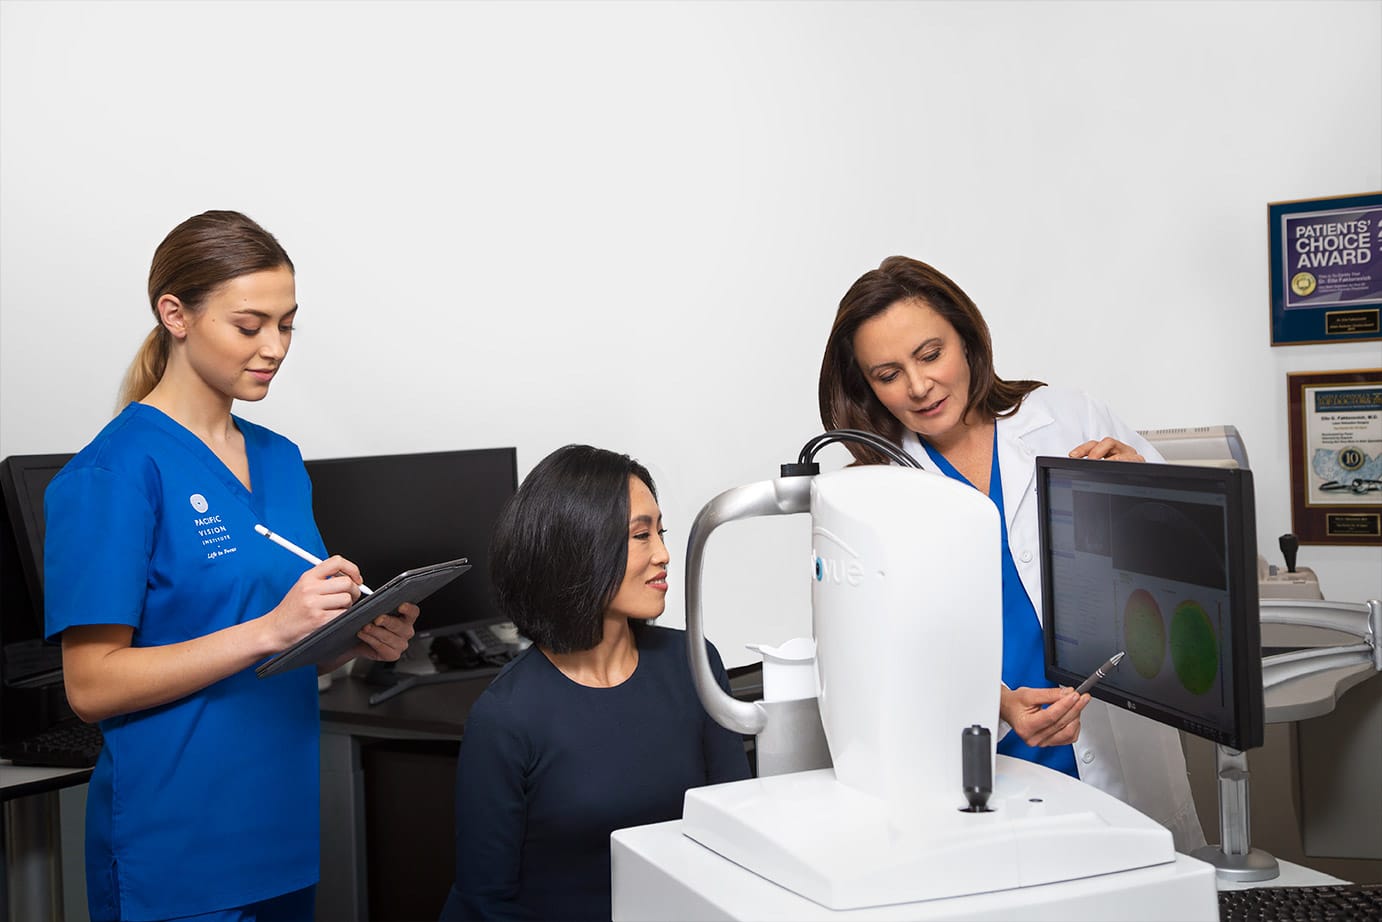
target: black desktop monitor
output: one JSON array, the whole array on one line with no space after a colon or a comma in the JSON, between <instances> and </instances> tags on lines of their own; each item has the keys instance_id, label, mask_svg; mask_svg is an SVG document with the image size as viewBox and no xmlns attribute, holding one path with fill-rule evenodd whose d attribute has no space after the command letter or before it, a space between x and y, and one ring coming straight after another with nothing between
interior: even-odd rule
<instances>
[{"instance_id":1,"label":"black desktop monitor","mask_svg":"<svg viewBox=\"0 0 1382 922\"><path fill-rule=\"evenodd\" d=\"M315 519L328 552L346 557L358 565L367 584L382 584L404 570L464 557L473 569L425 600L416 629L430 631L468 622L504 620L494 600L489 577L489 541L498 516L517 487L516 448L498 448L306 461L312 482Z\"/></svg>"},{"instance_id":2,"label":"black desktop monitor","mask_svg":"<svg viewBox=\"0 0 1382 922\"><path fill-rule=\"evenodd\" d=\"M0 462L0 491L5 513L0 524L0 616L0 642L3 658L0 669L5 685L22 687L54 684L62 681L60 646L44 642L43 561L45 525L43 501L47 485L73 455L69 454L13 455Z\"/></svg>"},{"instance_id":3,"label":"black desktop monitor","mask_svg":"<svg viewBox=\"0 0 1382 922\"><path fill-rule=\"evenodd\" d=\"M1262 745L1264 717L1252 475L1247 470L1038 457L1037 490L1042 556L1042 598L1047 679L1075 687L1115 653L1126 653L1119 665L1090 692L1092 696L1238 751Z\"/></svg>"},{"instance_id":4,"label":"black desktop monitor","mask_svg":"<svg viewBox=\"0 0 1382 922\"><path fill-rule=\"evenodd\" d=\"M16 542L17 560L33 606L33 613L41 622L43 609L43 551L45 530L44 507L44 493L50 481L74 455L70 454L21 455L7 457L0 464L0 486L8 516L8 523Z\"/></svg>"}]
</instances>

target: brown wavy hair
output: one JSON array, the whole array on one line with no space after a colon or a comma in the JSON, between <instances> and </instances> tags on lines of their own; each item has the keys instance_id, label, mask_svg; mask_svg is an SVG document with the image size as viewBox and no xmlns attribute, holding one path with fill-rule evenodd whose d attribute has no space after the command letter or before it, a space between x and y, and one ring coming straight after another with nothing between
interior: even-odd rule
<instances>
[{"instance_id":1,"label":"brown wavy hair","mask_svg":"<svg viewBox=\"0 0 1382 922\"><path fill-rule=\"evenodd\" d=\"M159 315L157 303L164 294L176 296L185 309L195 313L218 286L244 275L286 266L291 271L295 271L291 259L273 236L250 218L235 211L208 211L182 222L165 237L154 253L148 279L148 294L156 325L143 342L125 375L118 397L117 411L149 394L164 374L168 362L170 336Z\"/></svg>"},{"instance_id":2,"label":"brown wavy hair","mask_svg":"<svg viewBox=\"0 0 1382 922\"><path fill-rule=\"evenodd\" d=\"M962 339L970 373L970 388L964 415L974 411L987 418L1002 418L1016 411L1027 394L1045 383L1032 380L1005 381L994 373L991 338L986 322L969 296L948 277L925 263L904 256L891 256L859 278L842 297L824 352L819 379L818 395L821 420L825 429L859 429L875 433L901 446L903 425L878 399L859 366L853 350L853 339L861 325L900 301L919 300L948 321ZM867 446L844 443L859 464L889 464L888 458Z\"/></svg>"}]
</instances>

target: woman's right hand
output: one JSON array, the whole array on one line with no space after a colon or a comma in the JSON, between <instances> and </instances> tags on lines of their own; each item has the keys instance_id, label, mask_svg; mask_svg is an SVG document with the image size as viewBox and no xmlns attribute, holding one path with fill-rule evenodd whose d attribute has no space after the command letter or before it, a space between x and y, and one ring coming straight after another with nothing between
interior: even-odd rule
<instances>
[{"instance_id":1,"label":"woman's right hand","mask_svg":"<svg viewBox=\"0 0 1382 922\"><path fill-rule=\"evenodd\" d=\"M275 652L284 649L344 612L360 597L359 586L362 580L358 566L341 556L333 556L303 573L299 579L276 607L265 616L265 623L270 632L272 648Z\"/></svg>"},{"instance_id":2,"label":"woman's right hand","mask_svg":"<svg viewBox=\"0 0 1382 922\"><path fill-rule=\"evenodd\" d=\"M68 703L83 721L93 722L162 705L185 697L282 650L347 609L359 595L360 572L355 564L337 555L305 572L274 609L262 616L189 640L157 646L134 646L132 626L116 624L75 625L64 630L62 638L64 671Z\"/></svg>"},{"instance_id":3,"label":"woman's right hand","mask_svg":"<svg viewBox=\"0 0 1382 922\"><path fill-rule=\"evenodd\" d=\"M1079 715L1091 698L1088 694L1079 695L1072 688L1042 688L1020 687L1014 690L1002 686L1000 694L1000 717L1009 724L1021 740L1029 746L1056 746L1074 743L1079 738L1080 728Z\"/></svg>"}]
</instances>

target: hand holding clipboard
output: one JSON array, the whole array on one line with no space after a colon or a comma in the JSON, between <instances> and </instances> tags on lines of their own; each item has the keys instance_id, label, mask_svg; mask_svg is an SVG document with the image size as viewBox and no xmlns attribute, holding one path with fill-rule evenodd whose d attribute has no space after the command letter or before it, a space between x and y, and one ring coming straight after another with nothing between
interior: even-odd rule
<instances>
[{"instance_id":1,"label":"hand holding clipboard","mask_svg":"<svg viewBox=\"0 0 1382 922\"><path fill-rule=\"evenodd\" d=\"M402 572L375 592L360 584L361 597L344 612L256 667L256 675L263 678L306 665L314 665L341 655L357 642L357 633L378 615L392 613L405 603L416 604L471 568L465 557ZM256 531L315 566L322 561L291 542L278 536L261 525L256 525Z\"/></svg>"}]
</instances>

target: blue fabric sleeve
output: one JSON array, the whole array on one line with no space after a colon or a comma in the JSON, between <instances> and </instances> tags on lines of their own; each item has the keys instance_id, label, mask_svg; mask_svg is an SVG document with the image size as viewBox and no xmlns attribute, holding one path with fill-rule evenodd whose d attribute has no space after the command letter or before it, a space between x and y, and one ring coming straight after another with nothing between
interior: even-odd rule
<instances>
[{"instance_id":1,"label":"blue fabric sleeve","mask_svg":"<svg viewBox=\"0 0 1382 922\"><path fill-rule=\"evenodd\" d=\"M62 472L50 485L45 495L45 546L44 555L45 635L53 639L69 626L90 624L119 624L139 628L143 612L157 516L142 491L126 479L102 468L86 467Z\"/></svg>"},{"instance_id":2,"label":"blue fabric sleeve","mask_svg":"<svg viewBox=\"0 0 1382 922\"><path fill-rule=\"evenodd\" d=\"M502 711L496 696L484 695L469 713L458 760L455 818L456 834L456 876L441 915L441 920L498 919L526 919L531 917L518 902L520 872L526 823L526 800L523 788L528 749Z\"/></svg>"},{"instance_id":3,"label":"blue fabric sleeve","mask_svg":"<svg viewBox=\"0 0 1382 922\"><path fill-rule=\"evenodd\" d=\"M751 776L742 735L722 727L706 714L703 745L708 785L747 779ZM717 682L726 694L730 693L728 677L720 656L714 644L706 641L711 665Z\"/></svg>"}]
</instances>

